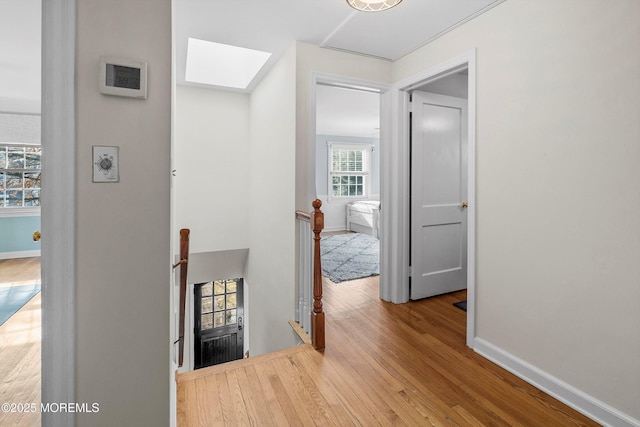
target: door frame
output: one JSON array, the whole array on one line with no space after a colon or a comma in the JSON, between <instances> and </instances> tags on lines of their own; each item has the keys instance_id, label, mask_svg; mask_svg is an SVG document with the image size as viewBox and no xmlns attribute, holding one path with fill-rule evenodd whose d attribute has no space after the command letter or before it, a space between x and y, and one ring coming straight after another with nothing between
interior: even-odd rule
<instances>
[{"instance_id":1,"label":"door frame","mask_svg":"<svg viewBox=\"0 0 640 427\"><path fill-rule=\"evenodd\" d=\"M390 165L385 154L385 147L391 145L391 98L392 84L385 83L321 72L312 72L311 77L309 116L309 128L308 141L313 144L309 151L308 161L309 173L309 194L317 196L316 169L316 88L318 84L355 89L379 93L380 97L380 216L380 272L379 294L382 299L390 301L386 296L390 294L393 286L392 282L384 280L383 273L390 268L390 258L394 252L389 250L389 244L393 237L385 232L385 210L390 204L389 196L392 192L385 191L385 168Z\"/></svg>"},{"instance_id":2,"label":"door frame","mask_svg":"<svg viewBox=\"0 0 640 427\"><path fill-rule=\"evenodd\" d=\"M383 235L391 236L384 245L381 241L381 251L397 255L386 260L389 264L388 268L381 270L381 282L388 284L382 298L395 303L409 302L410 228L410 157L409 104L410 92L419 87L465 69L468 69L468 190L467 269L467 322L466 345L473 349L476 332L476 179L476 49L467 52L408 77L393 84L389 92L392 112L389 125L391 137L388 141L394 141L394 144L381 144L381 158L385 172L381 186L381 194L391 195L385 206L385 214L381 216Z\"/></svg>"},{"instance_id":3,"label":"door frame","mask_svg":"<svg viewBox=\"0 0 640 427\"><path fill-rule=\"evenodd\" d=\"M76 356L75 350L76 276L76 208L75 189L76 185L75 144L75 80L76 0L49 0L42 3L42 145L47 154L43 156L43 187L41 217L43 238L42 243L42 343L41 368L41 402L76 402L75 376ZM42 424L48 426L75 426L75 414L71 412L47 413L41 414Z\"/></svg>"}]
</instances>

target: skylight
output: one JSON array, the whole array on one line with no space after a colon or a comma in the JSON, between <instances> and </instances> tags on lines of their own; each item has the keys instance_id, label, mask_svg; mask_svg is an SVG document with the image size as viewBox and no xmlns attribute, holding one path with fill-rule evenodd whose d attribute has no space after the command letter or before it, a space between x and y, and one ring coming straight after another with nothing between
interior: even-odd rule
<instances>
[{"instance_id":1,"label":"skylight","mask_svg":"<svg viewBox=\"0 0 640 427\"><path fill-rule=\"evenodd\" d=\"M188 43L185 80L189 82L220 86L233 88L246 89L250 83L269 58L271 53L244 48L197 39L189 38Z\"/></svg>"}]
</instances>

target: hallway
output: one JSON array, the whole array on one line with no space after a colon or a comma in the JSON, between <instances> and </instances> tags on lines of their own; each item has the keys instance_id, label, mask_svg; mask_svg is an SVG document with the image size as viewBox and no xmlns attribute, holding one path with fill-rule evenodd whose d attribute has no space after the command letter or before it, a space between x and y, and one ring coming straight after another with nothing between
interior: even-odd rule
<instances>
[{"instance_id":1,"label":"hallway","mask_svg":"<svg viewBox=\"0 0 640 427\"><path fill-rule=\"evenodd\" d=\"M597 424L470 350L465 344L465 313L451 304L466 298L466 290L398 305L384 302L378 298L378 277L334 284L324 281L327 343L324 353L316 352L307 344L281 351L200 370L178 376L178 426L217 425L363 425L503 425L507 426L574 425L593 426Z\"/></svg>"}]
</instances>

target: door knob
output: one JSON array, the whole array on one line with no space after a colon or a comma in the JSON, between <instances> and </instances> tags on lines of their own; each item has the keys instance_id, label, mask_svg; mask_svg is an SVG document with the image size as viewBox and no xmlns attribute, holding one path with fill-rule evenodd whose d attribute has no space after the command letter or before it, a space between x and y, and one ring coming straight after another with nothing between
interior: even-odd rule
<instances>
[{"instance_id":1,"label":"door knob","mask_svg":"<svg viewBox=\"0 0 640 427\"><path fill-rule=\"evenodd\" d=\"M33 235L32 237L34 242L36 242L40 240L41 239L41 235L40 231L34 231Z\"/></svg>"},{"instance_id":2,"label":"door knob","mask_svg":"<svg viewBox=\"0 0 640 427\"><path fill-rule=\"evenodd\" d=\"M468 208L469 204L468 206L468 202L464 201L466 202L462 202L461 207L464 208Z\"/></svg>"}]
</instances>

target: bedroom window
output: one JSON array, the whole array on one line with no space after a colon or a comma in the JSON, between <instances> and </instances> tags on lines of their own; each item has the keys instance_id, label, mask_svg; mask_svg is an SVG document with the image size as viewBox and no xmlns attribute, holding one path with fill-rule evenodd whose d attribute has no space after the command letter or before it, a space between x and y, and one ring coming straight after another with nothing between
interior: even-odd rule
<instances>
[{"instance_id":1,"label":"bedroom window","mask_svg":"<svg viewBox=\"0 0 640 427\"><path fill-rule=\"evenodd\" d=\"M336 198L363 199L368 197L369 191L370 154L372 146L368 144L362 144L352 145L336 143L329 143L329 171L328 175L329 181L329 199Z\"/></svg>"},{"instance_id":2,"label":"bedroom window","mask_svg":"<svg viewBox=\"0 0 640 427\"><path fill-rule=\"evenodd\" d=\"M0 143L0 209L9 208L31 208L40 206L41 178L41 146L37 145L29 145L6 143Z\"/></svg>"}]
</instances>

